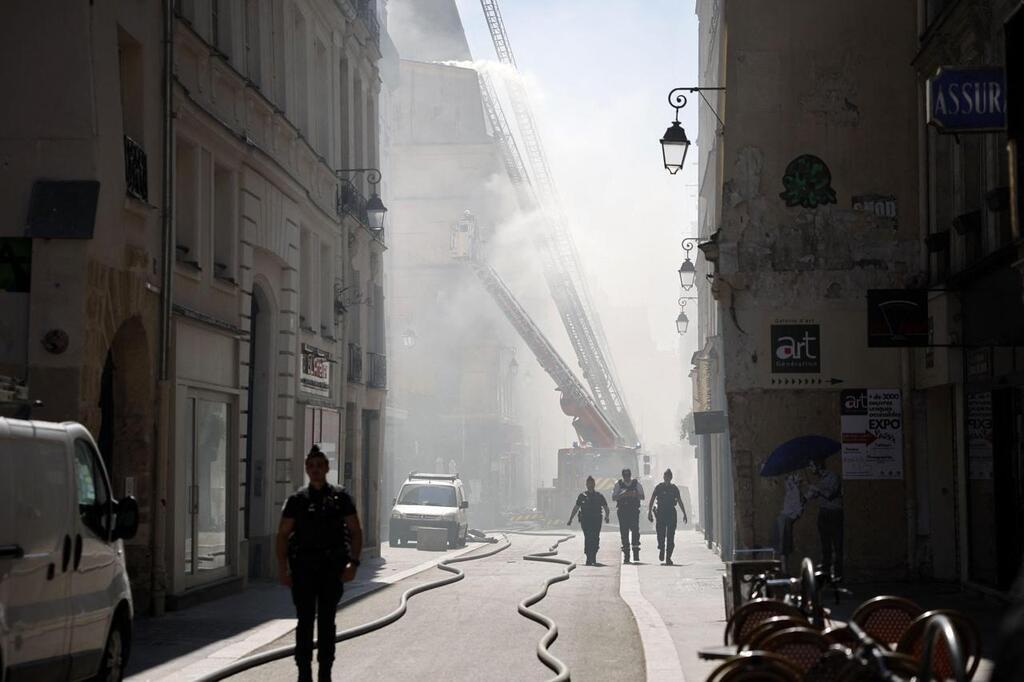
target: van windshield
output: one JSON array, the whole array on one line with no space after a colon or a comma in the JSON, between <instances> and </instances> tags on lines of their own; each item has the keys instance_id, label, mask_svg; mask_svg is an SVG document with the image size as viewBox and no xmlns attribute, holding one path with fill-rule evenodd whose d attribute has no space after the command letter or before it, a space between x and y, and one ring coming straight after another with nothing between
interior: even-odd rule
<instances>
[{"instance_id":1,"label":"van windshield","mask_svg":"<svg viewBox=\"0 0 1024 682\"><path fill-rule=\"evenodd\" d=\"M450 507L456 507L455 487L443 485L406 485L402 489L398 504Z\"/></svg>"}]
</instances>

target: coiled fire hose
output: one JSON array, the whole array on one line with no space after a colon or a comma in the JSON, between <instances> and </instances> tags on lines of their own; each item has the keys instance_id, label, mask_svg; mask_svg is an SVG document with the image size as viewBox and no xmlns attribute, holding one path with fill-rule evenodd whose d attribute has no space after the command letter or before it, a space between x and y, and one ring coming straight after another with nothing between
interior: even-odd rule
<instances>
[{"instance_id":1,"label":"coiled fire hose","mask_svg":"<svg viewBox=\"0 0 1024 682\"><path fill-rule=\"evenodd\" d=\"M557 639L558 631L557 623L549 617L529 608L545 597L551 585L569 579L569 573L577 567L571 560L554 558L558 553L558 545L575 537L572 533L563 534L522 531L497 531L505 536L504 543L491 550L471 556L458 557L442 560L436 567L453 575L412 587L402 593L398 607L390 613L369 622L338 632L334 640L339 643L380 629L400 619L406 612L409 599L417 594L442 587L463 580L465 572L452 565L491 557L509 548L511 543L506 536L510 534L560 538L546 551L524 556L524 560L561 564L567 566L563 572L546 580L542 589L519 603L518 610L520 614L545 626L548 630L537 644L537 657L556 674L552 682L569 680L569 669L567 665L548 651L548 646ZM218 682L256 667L292 656L295 649L294 644L269 650L263 653L243 658L232 664L199 678L196 682ZM371 593L367 593L347 602L349 604Z\"/></svg>"},{"instance_id":2,"label":"coiled fire hose","mask_svg":"<svg viewBox=\"0 0 1024 682\"><path fill-rule=\"evenodd\" d=\"M524 556L524 560L560 564L566 566L562 573L548 578L540 590L519 603L518 610L520 614L545 626L548 630L538 643L536 649L538 658L550 669L557 674L550 682L562 682L570 679L570 671L565 663L550 653L548 647L558 638L558 626L554 620L530 607L545 598L551 585L569 579L571 571L576 568L575 562L562 558L555 558L560 544L575 537L575 533L550 533L523 531L503 531L509 534L559 538L547 551L535 553Z\"/></svg>"}]
</instances>

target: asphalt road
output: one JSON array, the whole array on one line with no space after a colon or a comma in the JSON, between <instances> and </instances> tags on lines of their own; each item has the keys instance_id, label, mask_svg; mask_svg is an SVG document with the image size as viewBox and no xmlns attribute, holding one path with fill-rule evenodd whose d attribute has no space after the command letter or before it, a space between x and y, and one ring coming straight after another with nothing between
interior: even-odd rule
<instances>
[{"instance_id":1,"label":"asphalt road","mask_svg":"<svg viewBox=\"0 0 1024 682\"><path fill-rule=\"evenodd\" d=\"M548 680L553 674L536 658L536 646L545 628L517 614L517 603L540 588L545 579L564 570L560 565L525 561L522 556L547 549L554 540L550 538L511 535L512 547L494 556L458 565L467 573L463 581L412 597L405 617L386 628L338 645L334 680ZM643 679L644 668L642 648L636 624L619 596L619 570L616 534L605 533L598 561L608 565L595 567L578 566L568 581L558 583L535 608L556 620L561 634L550 650L569 665L574 679L599 680ZM382 616L397 606L401 592L413 585L433 580L447 574L435 569L411 577L343 608L338 617L339 630ZM237 676L231 680L294 680L294 662L289 658ZM577 530L577 537L561 545L560 555L582 563L582 534ZM272 648L293 642L291 633L266 647Z\"/></svg>"}]
</instances>

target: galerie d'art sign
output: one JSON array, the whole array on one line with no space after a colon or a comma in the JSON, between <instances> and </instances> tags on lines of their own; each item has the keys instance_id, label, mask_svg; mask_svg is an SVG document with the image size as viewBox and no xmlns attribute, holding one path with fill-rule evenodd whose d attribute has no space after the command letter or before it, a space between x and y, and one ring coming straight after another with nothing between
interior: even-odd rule
<instances>
[{"instance_id":1,"label":"galerie d'art sign","mask_svg":"<svg viewBox=\"0 0 1024 682\"><path fill-rule=\"evenodd\" d=\"M970 68L941 67L927 83L927 122L945 132L978 132L1003 130L1006 125L1006 100L1005 71L1000 67Z\"/></svg>"},{"instance_id":2,"label":"galerie d'art sign","mask_svg":"<svg viewBox=\"0 0 1024 682\"><path fill-rule=\"evenodd\" d=\"M901 391L894 389L850 389L841 392L840 399L842 461L844 479L903 479L902 416Z\"/></svg>"}]
</instances>

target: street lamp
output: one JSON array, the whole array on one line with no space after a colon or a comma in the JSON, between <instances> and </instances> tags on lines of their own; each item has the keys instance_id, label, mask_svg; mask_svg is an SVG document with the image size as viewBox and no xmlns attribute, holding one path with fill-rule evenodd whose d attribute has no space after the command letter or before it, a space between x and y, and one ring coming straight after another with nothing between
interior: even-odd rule
<instances>
[{"instance_id":1,"label":"street lamp","mask_svg":"<svg viewBox=\"0 0 1024 682\"><path fill-rule=\"evenodd\" d=\"M675 118L660 141L662 147L664 167L673 175L683 168L688 149L691 143L679 122L679 111L687 104L687 99L683 92L697 92L712 110L724 130L724 125L717 113L700 91L705 90L722 90L726 88L698 87L689 87L685 88L676 88L670 91L668 98L669 103L675 110Z\"/></svg>"},{"instance_id":2,"label":"street lamp","mask_svg":"<svg viewBox=\"0 0 1024 682\"><path fill-rule=\"evenodd\" d=\"M685 258L678 271L680 285L684 291L689 291L694 285L696 274L696 268L689 255L690 251L697 247L697 239L692 237L687 237L680 243L685 253Z\"/></svg>"},{"instance_id":3,"label":"street lamp","mask_svg":"<svg viewBox=\"0 0 1024 682\"><path fill-rule=\"evenodd\" d=\"M677 300L680 306L680 312L676 319L676 326L677 332L681 335L685 335L688 329L689 323L689 319L685 312L685 305L688 300L698 300L694 297L681 297Z\"/></svg>"},{"instance_id":4,"label":"street lamp","mask_svg":"<svg viewBox=\"0 0 1024 682\"><path fill-rule=\"evenodd\" d=\"M383 230L385 217L387 209L383 203L377 189L377 185L381 182L382 175L379 169L375 168L357 168L353 169L338 169L334 171L337 176L343 173L366 173L368 182L372 185L372 192L371 197L367 200L365 208L367 216L367 224L370 229L376 231Z\"/></svg>"}]
</instances>

